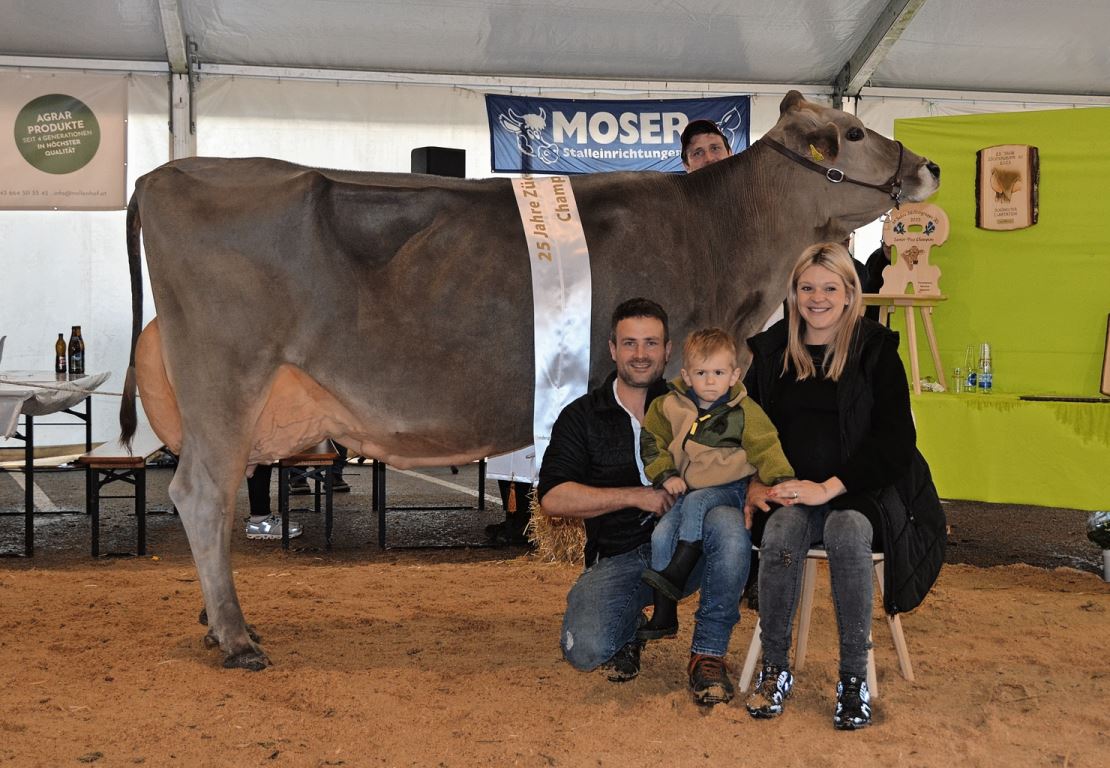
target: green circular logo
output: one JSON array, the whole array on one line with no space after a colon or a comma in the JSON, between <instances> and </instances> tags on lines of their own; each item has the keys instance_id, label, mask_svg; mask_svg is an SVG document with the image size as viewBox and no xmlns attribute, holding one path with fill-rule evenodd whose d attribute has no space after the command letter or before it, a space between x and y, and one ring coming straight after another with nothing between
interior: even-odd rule
<instances>
[{"instance_id":1,"label":"green circular logo","mask_svg":"<svg viewBox=\"0 0 1110 768\"><path fill-rule=\"evenodd\" d=\"M88 164L96 154L100 143L100 127L92 110L83 102L72 96L61 94L50 94L36 98L23 107L16 118L14 131L16 145L26 161L38 170L53 174L65 174L74 172Z\"/></svg>"}]
</instances>

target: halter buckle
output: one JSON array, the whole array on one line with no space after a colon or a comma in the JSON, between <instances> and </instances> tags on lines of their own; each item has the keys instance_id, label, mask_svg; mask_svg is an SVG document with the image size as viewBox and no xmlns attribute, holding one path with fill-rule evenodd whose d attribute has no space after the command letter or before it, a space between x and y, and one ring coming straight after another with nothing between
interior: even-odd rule
<instances>
[{"instance_id":1,"label":"halter buckle","mask_svg":"<svg viewBox=\"0 0 1110 768\"><path fill-rule=\"evenodd\" d=\"M829 168L825 174L828 180L833 183L841 183L846 177L844 172L836 168Z\"/></svg>"},{"instance_id":2,"label":"halter buckle","mask_svg":"<svg viewBox=\"0 0 1110 768\"><path fill-rule=\"evenodd\" d=\"M891 189L890 196L894 203L896 209L900 209L900 204L902 200L902 187L900 183L893 183Z\"/></svg>"}]
</instances>

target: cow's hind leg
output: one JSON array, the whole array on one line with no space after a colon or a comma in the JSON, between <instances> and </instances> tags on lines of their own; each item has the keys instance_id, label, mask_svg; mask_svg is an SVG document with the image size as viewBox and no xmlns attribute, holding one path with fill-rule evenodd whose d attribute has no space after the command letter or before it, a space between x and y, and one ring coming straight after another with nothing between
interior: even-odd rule
<instances>
[{"instance_id":1,"label":"cow's hind leg","mask_svg":"<svg viewBox=\"0 0 1110 768\"><path fill-rule=\"evenodd\" d=\"M247 623L246 626L248 634L253 641L259 644L262 642L262 638L257 632L253 625ZM212 633L208 633L205 637L205 643L207 647L212 648L218 646L218 641ZM198 623L206 627L208 626L208 619L207 608L202 608L198 618Z\"/></svg>"},{"instance_id":2,"label":"cow's hind leg","mask_svg":"<svg viewBox=\"0 0 1110 768\"><path fill-rule=\"evenodd\" d=\"M228 455L227 441L190 440L188 433L184 440L179 465L169 489L171 498L178 510L187 534L203 592L209 628L204 641L208 647L219 646L225 653L224 667L262 670L271 663L257 643L257 637L246 624L235 590L231 571L230 552L235 496L242 477L245 455Z\"/></svg>"}]
</instances>

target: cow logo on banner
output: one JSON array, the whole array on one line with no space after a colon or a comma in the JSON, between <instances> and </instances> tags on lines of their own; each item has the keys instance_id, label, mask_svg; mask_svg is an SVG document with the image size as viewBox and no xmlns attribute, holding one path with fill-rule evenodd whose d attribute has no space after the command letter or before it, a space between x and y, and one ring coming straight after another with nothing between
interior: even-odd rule
<instances>
[{"instance_id":1,"label":"cow logo on banner","mask_svg":"<svg viewBox=\"0 0 1110 768\"><path fill-rule=\"evenodd\" d=\"M709 119L717 123L735 154L749 145L750 96L735 96L699 99L655 100L606 100L548 99L487 94L486 103L491 139L492 170L496 172L562 174L577 174L604 171L682 171L680 135L687 123L696 119Z\"/></svg>"}]
</instances>

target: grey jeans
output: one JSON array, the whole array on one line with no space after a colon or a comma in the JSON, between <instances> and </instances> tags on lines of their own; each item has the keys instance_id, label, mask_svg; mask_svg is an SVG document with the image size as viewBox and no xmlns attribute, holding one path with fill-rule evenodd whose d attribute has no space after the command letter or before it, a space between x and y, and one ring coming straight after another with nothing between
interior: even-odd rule
<instances>
[{"instance_id":1,"label":"grey jeans","mask_svg":"<svg viewBox=\"0 0 1110 768\"><path fill-rule=\"evenodd\" d=\"M826 505L812 506L796 505L777 509L768 519L760 547L759 570L759 601L764 663L788 668L793 616L796 608L807 550L813 545L823 542L828 554L832 594L840 641L840 676L865 677L873 603L872 525L862 513L854 510L832 510Z\"/></svg>"}]
</instances>

